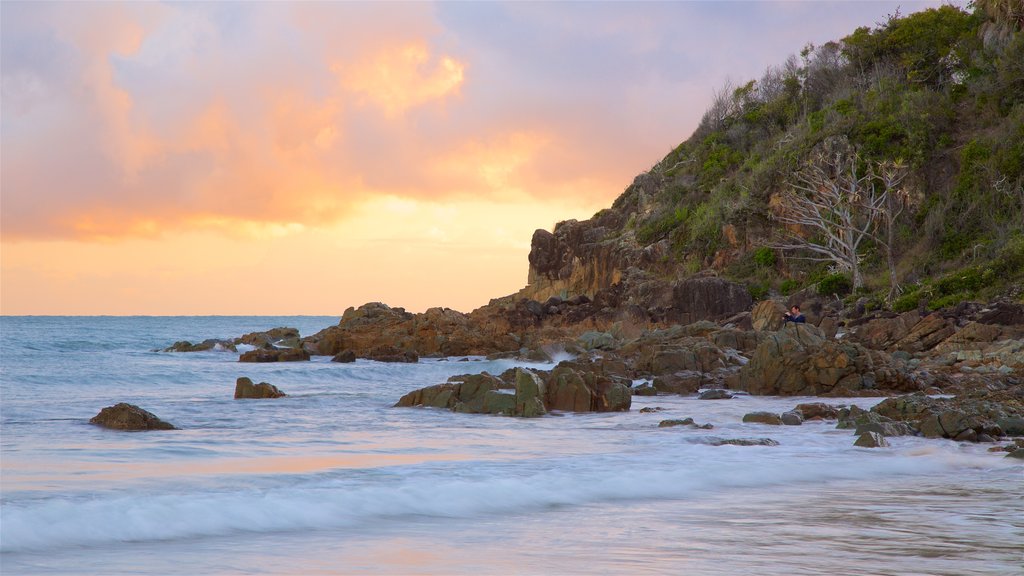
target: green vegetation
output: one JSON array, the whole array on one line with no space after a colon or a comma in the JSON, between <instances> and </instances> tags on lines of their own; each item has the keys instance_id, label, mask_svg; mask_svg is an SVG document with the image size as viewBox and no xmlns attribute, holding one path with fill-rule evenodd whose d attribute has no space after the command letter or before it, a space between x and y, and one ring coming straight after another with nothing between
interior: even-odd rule
<instances>
[{"instance_id":1,"label":"green vegetation","mask_svg":"<svg viewBox=\"0 0 1024 576\"><path fill-rule=\"evenodd\" d=\"M1020 21L1000 0L978 0L970 11L949 5L893 18L872 28L860 28L841 40L807 48L756 80L719 90L694 135L671 151L649 174L658 191L652 198L648 187L645 210L631 212L629 228L643 245L666 240L671 247L668 265L691 271L714 266L730 278L748 285L758 298L774 290L790 294L802 286L816 285L821 293L849 294L849 277L820 275L821 267L807 251L783 247L780 197L794 186L794 176L825 142L839 138L853 146L866 167L900 162L908 171L899 188L901 207L886 235L880 228L858 247L867 297L882 302L892 275L905 290L892 304L894 309L913 309L923 300L933 307L967 298L984 298L1006 293L1020 300L1024 263L1024 36ZM631 189L614 203L616 208L639 205ZM887 263L887 245L895 258L891 275Z\"/></svg>"}]
</instances>

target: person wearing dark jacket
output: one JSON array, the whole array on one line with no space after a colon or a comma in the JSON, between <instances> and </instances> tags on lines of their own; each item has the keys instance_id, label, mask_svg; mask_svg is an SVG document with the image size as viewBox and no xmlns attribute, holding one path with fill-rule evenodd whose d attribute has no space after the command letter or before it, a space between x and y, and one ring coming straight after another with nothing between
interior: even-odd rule
<instances>
[{"instance_id":1,"label":"person wearing dark jacket","mask_svg":"<svg viewBox=\"0 0 1024 576\"><path fill-rule=\"evenodd\" d=\"M800 312L800 306L795 305L791 308L790 312L784 313L784 322L802 323L806 323L806 319L804 315Z\"/></svg>"}]
</instances>

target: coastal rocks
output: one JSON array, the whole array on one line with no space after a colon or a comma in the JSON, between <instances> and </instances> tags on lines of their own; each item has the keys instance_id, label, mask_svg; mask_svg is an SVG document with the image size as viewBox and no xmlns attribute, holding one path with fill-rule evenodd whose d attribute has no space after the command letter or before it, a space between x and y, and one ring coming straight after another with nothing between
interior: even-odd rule
<instances>
[{"instance_id":1,"label":"coastal rocks","mask_svg":"<svg viewBox=\"0 0 1024 576\"><path fill-rule=\"evenodd\" d=\"M245 344L254 346L258 348L289 347L293 348L299 346L299 339L300 335L298 329L289 327L280 327L265 331L248 333L236 339L235 344Z\"/></svg>"},{"instance_id":2,"label":"coastal rocks","mask_svg":"<svg viewBox=\"0 0 1024 576\"><path fill-rule=\"evenodd\" d=\"M515 306L508 311L499 306L484 307L470 315L446 308L431 308L421 314L412 314L401 308L393 308L378 302L347 309L337 325L330 327L302 340L302 347L318 355L332 356L349 349L358 357L385 356L375 351L385 347L392 347L399 351L399 356L409 354L403 361L411 360L411 353L421 357L482 355L521 349L523 345L516 333L528 327L535 327L537 318Z\"/></svg>"},{"instance_id":3,"label":"coastal rocks","mask_svg":"<svg viewBox=\"0 0 1024 576\"><path fill-rule=\"evenodd\" d=\"M901 350L913 353L929 350L953 334L956 330L953 323L937 313L933 313L914 325L908 334L896 342L892 347L896 350Z\"/></svg>"},{"instance_id":4,"label":"coastal rocks","mask_svg":"<svg viewBox=\"0 0 1024 576\"><path fill-rule=\"evenodd\" d=\"M786 411L780 415L781 420L784 425L796 426L797 425L802 425L803 421L802 414L798 411Z\"/></svg>"},{"instance_id":5,"label":"coastal rocks","mask_svg":"<svg viewBox=\"0 0 1024 576\"><path fill-rule=\"evenodd\" d=\"M916 388L916 384L901 371L893 367L889 356L882 352L869 350L858 344L840 341L826 340L820 330L813 326L790 323L776 333L768 335L755 351L748 363L741 368L737 385L751 394L764 395L855 395L882 390L906 391Z\"/></svg>"},{"instance_id":6,"label":"coastal rocks","mask_svg":"<svg viewBox=\"0 0 1024 576\"><path fill-rule=\"evenodd\" d=\"M868 448L889 447L890 445L883 435L876 432L866 432L858 436L858 437L854 443L855 446Z\"/></svg>"},{"instance_id":7,"label":"coastal rocks","mask_svg":"<svg viewBox=\"0 0 1024 576\"><path fill-rule=\"evenodd\" d=\"M770 438L733 438L705 437L697 440L699 443L714 446L723 446L727 445L736 446L778 446L779 442Z\"/></svg>"},{"instance_id":8,"label":"coastal rocks","mask_svg":"<svg viewBox=\"0 0 1024 576\"><path fill-rule=\"evenodd\" d=\"M384 345L378 346L372 349L366 354L365 358L379 362L398 363L418 363L419 357L415 352L406 350L401 350L393 346Z\"/></svg>"},{"instance_id":9,"label":"coastal rocks","mask_svg":"<svg viewBox=\"0 0 1024 576\"><path fill-rule=\"evenodd\" d=\"M265 382L254 384L251 379L245 377L241 377L236 380L236 385L234 393L234 399L256 399L279 398L287 395L275 386Z\"/></svg>"},{"instance_id":10,"label":"coastal rocks","mask_svg":"<svg viewBox=\"0 0 1024 576\"><path fill-rule=\"evenodd\" d=\"M351 363L355 362L357 358L354 352L350 350L343 350L332 357L332 362L341 363Z\"/></svg>"},{"instance_id":11,"label":"coastal rocks","mask_svg":"<svg viewBox=\"0 0 1024 576\"><path fill-rule=\"evenodd\" d=\"M873 319L853 330L853 336L857 341L870 348L880 350L892 349L895 344L908 336L913 328L921 321L920 314L915 310L889 318L879 318Z\"/></svg>"},{"instance_id":12,"label":"coastal rocks","mask_svg":"<svg viewBox=\"0 0 1024 576\"><path fill-rule=\"evenodd\" d=\"M197 344L193 344L188 341L180 341L176 342L170 347L163 349L164 352L196 352L212 350L219 350L237 352L237 348L233 342L228 340L214 339L207 339Z\"/></svg>"},{"instance_id":13,"label":"coastal rocks","mask_svg":"<svg viewBox=\"0 0 1024 576\"><path fill-rule=\"evenodd\" d=\"M518 368L497 378L486 373L452 377L448 383L416 390L403 396L395 407L424 406L447 408L457 412L499 414L527 417L541 416L550 411L583 412L629 411L632 400L631 387L609 374L602 372L600 364L586 364L563 362L549 373Z\"/></svg>"},{"instance_id":14,"label":"coastal rocks","mask_svg":"<svg viewBox=\"0 0 1024 576\"><path fill-rule=\"evenodd\" d=\"M839 412L836 407L819 402L813 403L800 403L793 409L800 412L804 420L833 420L838 419Z\"/></svg>"},{"instance_id":15,"label":"coastal rocks","mask_svg":"<svg viewBox=\"0 0 1024 576\"><path fill-rule=\"evenodd\" d=\"M577 339L582 347L586 350L613 350L619 347L619 341L611 334L606 332L588 331L580 335Z\"/></svg>"},{"instance_id":16,"label":"coastal rocks","mask_svg":"<svg viewBox=\"0 0 1024 576\"><path fill-rule=\"evenodd\" d=\"M112 429L130 431L169 430L178 429L171 424L162 420L153 414L135 405L124 403L119 403L115 405L104 408L88 422L92 424Z\"/></svg>"},{"instance_id":17,"label":"coastal rocks","mask_svg":"<svg viewBox=\"0 0 1024 576\"><path fill-rule=\"evenodd\" d=\"M489 414L528 417L543 416L546 412L543 401L544 391L544 383L535 373L525 369L516 369L514 392L508 391L508 385L500 379L486 373L453 377L448 383L428 387L411 392L402 397L394 406L399 407L423 406L448 409L460 413Z\"/></svg>"},{"instance_id":18,"label":"coastal rocks","mask_svg":"<svg viewBox=\"0 0 1024 576\"><path fill-rule=\"evenodd\" d=\"M654 378L652 385L658 392L684 395L688 395L697 392L705 382L705 378L704 374L694 371L682 371L671 374L662 375Z\"/></svg>"},{"instance_id":19,"label":"coastal rocks","mask_svg":"<svg viewBox=\"0 0 1024 576\"><path fill-rule=\"evenodd\" d=\"M676 419L662 420L657 427L662 428L666 428L682 426L687 426L692 428L705 430L714 428L713 424L696 424L694 420L690 417L683 419Z\"/></svg>"},{"instance_id":20,"label":"coastal rocks","mask_svg":"<svg viewBox=\"0 0 1024 576\"><path fill-rule=\"evenodd\" d=\"M742 419L743 423L757 423L771 425L782 425L783 421L779 414L763 411L758 411L744 415Z\"/></svg>"},{"instance_id":21,"label":"coastal rocks","mask_svg":"<svg viewBox=\"0 0 1024 576\"><path fill-rule=\"evenodd\" d=\"M698 395L697 399L702 400L714 400L731 399L735 396L727 390L723 389L709 389L703 391Z\"/></svg>"},{"instance_id":22,"label":"coastal rocks","mask_svg":"<svg viewBox=\"0 0 1024 576\"><path fill-rule=\"evenodd\" d=\"M980 441L986 438L998 438L1006 434L999 422L1011 423L1024 416L1024 385L1017 385L1007 389L994 391L978 390L971 394L950 398L934 398L920 394L908 395L886 399L873 408L872 412L897 420L905 421L918 430L927 438L947 438L964 441Z\"/></svg>"},{"instance_id":23,"label":"coastal rocks","mask_svg":"<svg viewBox=\"0 0 1024 576\"><path fill-rule=\"evenodd\" d=\"M579 412L605 412L630 410L632 391L626 384L610 375L602 372L599 367L575 362L562 362L551 371L546 381L546 390L545 403L548 410Z\"/></svg>"},{"instance_id":24,"label":"coastal rocks","mask_svg":"<svg viewBox=\"0 0 1024 576\"><path fill-rule=\"evenodd\" d=\"M681 324L690 324L699 320L724 318L749 309L753 301L749 292L744 286L715 277L694 277L677 282L672 288L672 303L673 309L670 319Z\"/></svg>"},{"instance_id":25,"label":"coastal rocks","mask_svg":"<svg viewBox=\"0 0 1024 576\"><path fill-rule=\"evenodd\" d=\"M304 349L292 348L258 348L244 353L239 357L239 362L249 362L258 363L281 362L306 361L310 360L310 353Z\"/></svg>"}]
</instances>

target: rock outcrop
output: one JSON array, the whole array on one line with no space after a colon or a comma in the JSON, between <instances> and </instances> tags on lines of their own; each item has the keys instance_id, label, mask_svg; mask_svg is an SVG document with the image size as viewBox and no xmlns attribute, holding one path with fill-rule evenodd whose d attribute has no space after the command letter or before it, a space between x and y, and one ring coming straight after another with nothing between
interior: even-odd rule
<instances>
[{"instance_id":1,"label":"rock outcrop","mask_svg":"<svg viewBox=\"0 0 1024 576\"><path fill-rule=\"evenodd\" d=\"M756 350L748 363L740 370L738 386L752 394L765 395L818 395L853 396L882 391L915 391L918 386L906 373L894 366L888 354L880 351L870 350L856 343L831 340L826 340L819 329L810 325L787 324L784 328L766 337Z\"/></svg>"},{"instance_id":2,"label":"rock outcrop","mask_svg":"<svg viewBox=\"0 0 1024 576\"><path fill-rule=\"evenodd\" d=\"M100 412L88 421L92 424L112 429L130 431L173 430L177 428L171 424L162 420L153 414L135 405L126 403L119 403L113 406L103 408Z\"/></svg>"},{"instance_id":3,"label":"rock outcrop","mask_svg":"<svg viewBox=\"0 0 1024 576\"><path fill-rule=\"evenodd\" d=\"M407 393L396 403L395 407L409 407L416 406L446 408L456 412L494 414L528 417L541 416L550 411L585 412L629 411L632 399L630 387L618 379L603 371L600 364L582 364L563 361L550 372L518 368L499 378L486 373L451 377L447 383L424 388Z\"/></svg>"},{"instance_id":4,"label":"rock outcrop","mask_svg":"<svg viewBox=\"0 0 1024 576\"><path fill-rule=\"evenodd\" d=\"M265 382L254 384L251 379L245 377L241 377L236 380L236 385L234 393L234 399L256 399L279 398L287 395L275 386Z\"/></svg>"}]
</instances>

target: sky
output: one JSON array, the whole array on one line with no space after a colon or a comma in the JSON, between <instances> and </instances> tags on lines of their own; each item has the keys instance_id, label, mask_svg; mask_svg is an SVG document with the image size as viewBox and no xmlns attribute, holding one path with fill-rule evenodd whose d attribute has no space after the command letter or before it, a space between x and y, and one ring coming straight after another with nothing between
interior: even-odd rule
<instances>
[{"instance_id":1,"label":"sky","mask_svg":"<svg viewBox=\"0 0 1024 576\"><path fill-rule=\"evenodd\" d=\"M467 312L526 285L531 234L562 220L587 218L613 201L634 179L692 133L716 90L726 83L754 79L810 42L822 43L885 20L886 15L938 6L940 1L856 1L841 2L386 2L120 3L3 2L0 6L0 313L77 315L340 314L348 307L375 300L416 311L439 305Z\"/></svg>"}]
</instances>

